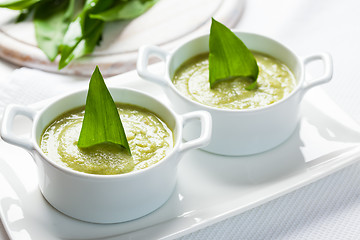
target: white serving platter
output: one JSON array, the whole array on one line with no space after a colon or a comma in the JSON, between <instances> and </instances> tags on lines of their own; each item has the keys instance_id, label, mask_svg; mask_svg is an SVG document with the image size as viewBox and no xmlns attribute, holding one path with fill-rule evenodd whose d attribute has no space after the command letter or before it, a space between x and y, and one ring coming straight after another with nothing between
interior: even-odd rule
<instances>
[{"instance_id":1,"label":"white serving platter","mask_svg":"<svg viewBox=\"0 0 360 240\"><path fill-rule=\"evenodd\" d=\"M10 145L0 140L0 215L5 228L11 239L27 240L49 239L173 239L205 227L265 203L317 180L360 160L360 126L331 101L327 95L319 89L314 89L305 95L301 110L301 122L293 134L286 142L274 149L261 154L243 157L226 157L212 154L199 150L195 150L185 155L178 167L178 181L177 186L171 197L161 208L142 218L124 223L104 225L83 222L67 217L50 206L42 196L38 188L37 170L34 162L29 154L21 149ZM133 71L107 80L108 86L122 86L134 88L153 94L166 103L170 104L160 88L139 78ZM16 131L20 134L28 132L29 120L20 117L16 122ZM50 100L33 105L39 108Z\"/></svg>"}]
</instances>

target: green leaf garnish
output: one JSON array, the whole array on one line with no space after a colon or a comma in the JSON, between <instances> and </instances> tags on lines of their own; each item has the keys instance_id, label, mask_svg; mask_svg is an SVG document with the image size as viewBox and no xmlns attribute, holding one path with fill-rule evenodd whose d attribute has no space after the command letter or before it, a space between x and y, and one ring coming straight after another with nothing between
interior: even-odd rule
<instances>
[{"instance_id":1,"label":"green leaf garnish","mask_svg":"<svg viewBox=\"0 0 360 240\"><path fill-rule=\"evenodd\" d=\"M249 90L253 89L257 86L256 82L259 71L256 60L251 52L245 45L232 31L222 24L213 19L212 20L209 43L209 76L210 88L213 88L216 83L221 81L233 79L239 77L247 77L253 80L252 84L245 89Z\"/></svg>"},{"instance_id":2,"label":"green leaf garnish","mask_svg":"<svg viewBox=\"0 0 360 240\"><path fill-rule=\"evenodd\" d=\"M86 100L85 113L79 138L78 143L78 147L82 148L86 148L105 143L109 143L114 144L126 149L131 156L131 153L122 123L116 106L100 72L98 67L96 67L90 80L87 98Z\"/></svg>"}]
</instances>

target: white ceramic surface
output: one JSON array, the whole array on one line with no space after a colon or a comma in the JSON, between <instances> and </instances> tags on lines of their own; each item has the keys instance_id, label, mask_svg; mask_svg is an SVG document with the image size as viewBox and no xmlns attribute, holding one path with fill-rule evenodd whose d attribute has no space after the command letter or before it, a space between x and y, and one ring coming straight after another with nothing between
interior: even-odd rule
<instances>
[{"instance_id":1,"label":"white ceramic surface","mask_svg":"<svg viewBox=\"0 0 360 240\"><path fill-rule=\"evenodd\" d=\"M187 42L170 52L166 51L161 48L149 45L140 48L137 69L139 75L145 79L156 83L163 87L165 92L173 105L182 112L198 110L204 110L211 113L213 120L213 134L210 144L202 149L217 154L234 156L255 154L266 151L284 142L293 132L297 126L299 121L299 107L304 94L313 87L330 81L332 74L332 60L330 55L326 53L320 53L304 58L299 58L295 53L279 42L261 35L241 32L234 30L234 33L246 44L249 49L263 53L272 56L286 64L294 74L297 82L297 86L291 94L285 98L271 105L262 108L246 110L229 110L216 108L204 105L190 99L182 95L175 87L172 83L172 79L177 68L184 62L192 57L209 51L208 43L210 39L208 35L201 36ZM317 60L321 61L324 67L324 71L320 77L313 79L309 79L305 78L305 69L307 65ZM148 69L148 59L152 56L156 56L165 62L164 75L151 73ZM196 130L198 124L192 124L185 131L184 135L186 139L190 139L198 134Z\"/></svg>"},{"instance_id":2,"label":"white ceramic surface","mask_svg":"<svg viewBox=\"0 0 360 240\"><path fill-rule=\"evenodd\" d=\"M61 114L78 107L85 105L87 89L67 95L52 102L40 110L25 106L10 105L6 108L3 118L1 136L6 142L24 148L33 156L38 169L39 187L46 200L54 207L67 215L80 220L97 223L114 223L132 220L143 216L153 211L165 203L173 191L176 183L177 164L184 153L209 143L211 133L211 116L206 112L193 112L179 116L161 103L150 96L141 92L123 88L111 88L110 91L115 102L127 103L143 107L155 113L167 124L174 134L174 143L173 150L162 160L148 168L124 174L114 175L97 175L78 172L60 165L50 159L41 151L39 144L41 136L45 128ZM16 116L25 116L33 121L31 136L26 138L19 137L13 130L14 121ZM183 142L182 131L188 121L200 120L201 124L201 134L191 141Z\"/></svg>"},{"instance_id":3,"label":"white ceramic surface","mask_svg":"<svg viewBox=\"0 0 360 240\"><path fill-rule=\"evenodd\" d=\"M300 110L301 120L295 131L287 141L270 151L257 155L242 157L227 157L211 154L197 149L186 154L178 167L178 179L176 187L169 200L161 207L147 216L128 222L108 225L87 223L70 218L51 207L42 196L38 186L37 168L31 157L26 151L10 145L0 140L0 216L11 239L20 240L29 240L46 239L50 240L71 239L106 239L110 240L135 239L174 239L243 212L306 185L354 163L360 159L360 151L357 147L360 142L360 126L346 114L325 94L319 89L312 89L305 97ZM114 85L138 89L152 94L165 104L170 104L160 87L138 78L134 71L114 78ZM30 125L27 119L19 118L13 130L20 134L27 132ZM46 102L32 106L40 109Z\"/></svg>"}]
</instances>

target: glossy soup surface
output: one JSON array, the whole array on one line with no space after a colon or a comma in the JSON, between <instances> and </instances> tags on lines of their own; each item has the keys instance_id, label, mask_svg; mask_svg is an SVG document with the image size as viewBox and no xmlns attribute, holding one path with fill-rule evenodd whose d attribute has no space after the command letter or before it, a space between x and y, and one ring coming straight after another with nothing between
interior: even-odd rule
<instances>
[{"instance_id":1,"label":"glossy soup surface","mask_svg":"<svg viewBox=\"0 0 360 240\"><path fill-rule=\"evenodd\" d=\"M263 107L269 105L282 99L292 92L296 85L296 81L294 75L286 65L272 57L257 52L253 52L255 58L259 66L258 87L253 90L247 90L244 88L251 83L250 79L244 78L238 78L231 80L223 81L216 84L213 89L210 89L209 78L209 69L208 54L202 54L188 60L177 69L173 78L173 83L180 92L187 97L193 100L208 106L224 109L253 109Z\"/></svg>"},{"instance_id":2,"label":"glossy soup surface","mask_svg":"<svg viewBox=\"0 0 360 240\"><path fill-rule=\"evenodd\" d=\"M78 148L77 143L79 136L85 111L84 107L73 110L64 114L58 118L45 129L40 142L40 146L42 150L49 158L58 163L77 171L93 174L109 175L126 173L145 168L156 163L165 157L173 147L173 137L172 132L164 122L151 112L145 109L130 105L118 104L118 110L128 141L132 155L131 157L125 150L109 144L101 144L90 148L84 149Z\"/></svg>"}]
</instances>

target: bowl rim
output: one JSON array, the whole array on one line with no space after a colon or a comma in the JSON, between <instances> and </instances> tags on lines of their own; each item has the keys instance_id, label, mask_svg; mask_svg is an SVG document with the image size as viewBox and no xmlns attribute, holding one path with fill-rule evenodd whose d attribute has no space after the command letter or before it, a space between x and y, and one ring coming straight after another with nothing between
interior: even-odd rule
<instances>
[{"instance_id":1,"label":"bowl rim","mask_svg":"<svg viewBox=\"0 0 360 240\"><path fill-rule=\"evenodd\" d=\"M245 35L263 39L263 41L270 41L274 42L280 46L286 51L290 53L294 58L296 60L296 64L299 69L300 76L299 79L296 78L294 72L290 69L295 78L297 82L296 86L290 94L283 98L269 105L251 109L224 109L206 105L191 99L183 95L174 85L170 76L170 67L176 53L181 50L182 47L195 41L198 41L204 38L209 38L209 33L202 34L187 41L178 46L171 51L166 62L165 71L165 79L167 86L171 88L180 98L189 104L193 104L198 108L206 111L213 112L217 112L225 114L247 114L260 112L265 111L271 111L272 108L276 108L278 105L282 105L290 99L294 97L301 89L304 83L305 79L304 68L304 64L301 60L299 56L291 49L279 41L274 39L267 36L256 33L248 32L232 29L231 31L237 35ZM287 66L288 66L286 62L280 61ZM276 57L266 54L276 59ZM255 48L250 50L257 51ZM262 53L261 50L257 52ZM180 65L184 63L183 61Z\"/></svg>"},{"instance_id":2,"label":"bowl rim","mask_svg":"<svg viewBox=\"0 0 360 240\"><path fill-rule=\"evenodd\" d=\"M176 153L179 153L179 147L182 137L182 130L180 122L180 115L176 114L172 109L161 102L149 94L144 92L126 87L108 87L108 91L127 91L132 92L136 94L144 96L146 98L150 98L156 102L156 104L162 105L166 110L170 112L171 116L174 120L175 124L173 129L170 128L173 133L173 138L174 142L173 147L169 153L162 159L148 167L127 173L119 174L108 175L94 174L77 171L65 166L59 164L52 160L41 150L40 145L36 138L36 129L38 128L39 120L47 110L52 108L56 104L68 98L74 97L76 95L87 94L87 88L63 95L53 100L47 104L38 111L37 112L33 122L31 141L33 142L34 149L33 151L37 152L41 157L46 162L56 169L66 174L76 177L83 178L89 180L100 180L107 181L133 178L139 175L143 175L152 171L162 165L167 163ZM159 117L156 111L134 104L136 106L141 107L155 114ZM54 119L67 111L69 111L75 107L71 107L64 112L59 112L59 114L52 119ZM46 127L53 121L51 120L40 130L44 131ZM174 131L178 131L177 136L174 136ZM161 119L163 121L168 125L168 123Z\"/></svg>"}]
</instances>

